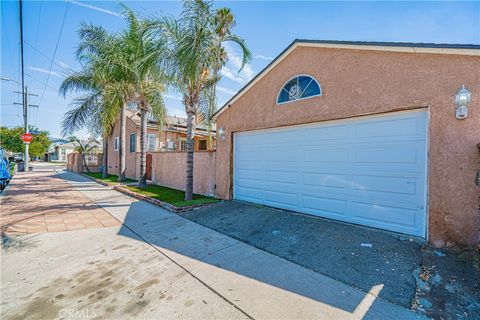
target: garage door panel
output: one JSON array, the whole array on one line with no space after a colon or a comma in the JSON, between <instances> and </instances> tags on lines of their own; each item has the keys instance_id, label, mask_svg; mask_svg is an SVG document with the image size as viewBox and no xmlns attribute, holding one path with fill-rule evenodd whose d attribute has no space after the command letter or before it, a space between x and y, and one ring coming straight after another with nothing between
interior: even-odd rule
<instances>
[{"instance_id":1,"label":"garage door panel","mask_svg":"<svg viewBox=\"0 0 480 320\"><path fill-rule=\"evenodd\" d=\"M302 197L302 207L317 215L321 212L321 213L338 216L336 217L345 216L348 211L348 203L346 200L333 198L321 197L315 194L307 194L303 193L301 199Z\"/></svg>"},{"instance_id":2,"label":"garage door panel","mask_svg":"<svg viewBox=\"0 0 480 320\"><path fill-rule=\"evenodd\" d=\"M418 155L420 151L413 145L408 146L402 145L396 145L394 144L387 147L382 148L369 146L364 147L360 146L353 148L352 156L352 160L355 164L372 163L378 164L385 163L391 165L396 163L403 164L416 164L418 161Z\"/></svg>"},{"instance_id":3,"label":"garage door panel","mask_svg":"<svg viewBox=\"0 0 480 320\"><path fill-rule=\"evenodd\" d=\"M397 225L400 225L411 228L415 227L417 210L400 207L388 206L370 203L352 202L352 217L358 221L363 220L368 220L380 224L386 225L385 229L389 226L393 227Z\"/></svg>"},{"instance_id":4,"label":"garage door panel","mask_svg":"<svg viewBox=\"0 0 480 320\"><path fill-rule=\"evenodd\" d=\"M244 179L238 179L238 184L236 184L240 187L247 189L249 188L262 190L265 184L266 183L262 180L264 179L248 179L242 178Z\"/></svg>"},{"instance_id":5,"label":"garage door panel","mask_svg":"<svg viewBox=\"0 0 480 320\"><path fill-rule=\"evenodd\" d=\"M321 162L323 163L328 162L332 162L337 164L346 163L348 156L348 152L346 149L334 148L325 148L305 147L303 150L303 161L308 163L317 162Z\"/></svg>"},{"instance_id":6,"label":"garage door panel","mask_svg":"<svg viewBox=\"0 0 480 320\"><path fill-rule=\"evenodd\" d=\"M425 237L426 213L426 140L427 118L426 112L413 112L408 113L343 120L336 122L311 124L300 126L259 131L254 134L247 132L235 133L234 184L234 198L340 220Z\"/></svg>"},{"instance_id":7,"label":"garage door panel","mask_svg":"<svg viewBox=\"0 0 480 320\"><path fill-rule=\"evenodd\" d=\"M266 145L282 145L291 143L294 144L300 139L300 130L296 129L288 129L284 130L275 130L268 132L264 135L264 141Z\"/></svg>"},{"instance_id":8,"label":"garage door panel","mask_svg":"<svg viewBox=\"0 0 480 320\"><path fill-rule=\"evenodd\" d=\"M349 183L348 176L344 174L311 173L303 173L303 180L304 190L308 190L312 191L315 187L328 188L347 188ZM317 189L316 191L322 191Z\"/></svg>"},{"instance_id":9,"label":"garage door panel","mask_svg":"<svg viewBox=\"0 0 480 320\"><path fill-rule=\"evenodd\" d=\"M265 178L266 182L276 182L290 184L297 184L298 178L298 173L295 171L286 171L272 170L269 170L265 171Z\"/></svg>"},{"instance_id":10,"label":"garage door panel","mask_svg":"<svg viewBox=\"0 0 480 320\"><path fill-rule=\"evenodd\" d=\"M262 180L263 170L255 169L240 169L240 167L237 171L237 178L240 180L245 179L258 180Z\"/></svg>"},{"instance_id":11,"label":"garage door panel","mask_svg":"<svg viewBox=\"0 0 480 320\"><path fill-rule=\"evenodd\" d=\"M408 208L413 208L417 209L424 206L424 189L417 184L410 190L414 193L408 193L394 192L387 190L382 190L377 186L372 186L370 190L366 189L351 189L345 190L345 196L349 199L353 201L367 202L375 204L391 206L398 206Z\"/></svg>"},{"instance_id":12,"label":"garage door panel","mask_svg":"<svg viewBox=\"0 0 480 320\"><path fill-rule=\"evenodd\" d=\"M294 208L298 207L298 200L297 193L279 190L267 189L265 189L265 203L274 206L283 206L281 207L289 206L289 208Z\"/></svg>"},{"instance_id":13,"label":"garage door panel","mask_svg":"<svg viewBox=\"0 0 480 320\"><path fill-rule=\"evenodd\" d=\"M423 178L425 171L424 172L425 163L421 160L425 160L425 153L417 153L417 158L415 163L406 163L394 162L390 163L386 162L361 162L361 163L350 161L350 170L357 173L364 172L368 172L372 174L397 175L406 176L416 175L420 174Z\"/></svg>"},{"instance_id":14,"label":"garage door panel","mask_svg":"<svg viewBox=\"0 0 480 320\"><path fill-rule=\"evenodd\" d=\"M259 162L263 161L263 155L261 150L247 150L243 151L239 151L239 152L237 160L240 165L243 162L251 161L255 161Z\"/></svg>"},{"instance_id":15,"label":"garage door panel","mask_svg":"<svg viewBox=\"0 0 480 320\"><path fill-rule=\"evenodd\" d=\"M420 135L421 136L423 135L425 128L424 116L414 115L410 115L391 117L383 117L373 118L370 120L359 121L354 124L354 139L377 138L387 138L391 139L394 137L399 137L403 139Z\"/></svg>"},{"instance_id":16,"label":"garage door panel","mask_svg":"<svg viewBox=\"0 0 480 320\"><path fill-rule=\"evenodd\" d=\"M352 186L357 189L361 191L367 192L371 191L378 192L387 193L392 196L399 194L417 195L416 183L411 179L406 178L402 177L382 176L352 175Z\"/></svg>"},{"instance_id":17,"label":"garage door panel","mask_svg":"<svg viewBox=\"0 0 480 320\"><path fill-rule=\"evenodd\" d=\"M294 149L290 149L285 146L286 147L276 149L270 148L265 150L265 160L269 162L270 163L291 163L296 164L297 162L297 155ZM292 151L287 153L286 154L285 150L288 149Z\"/></svg>"},{"instance_id":18,"label":"garage door panel","mask_svg":"<svg viewBox=\"0 0 480 320\"><path fill-rule=\"evenodd\" d=\"M249 151L251 147L257 147L263 143L264 138L264 134L260 133L249 132L248 134L242 135L237 135L237 140L238 144L235 146L240 150L244 149Z\"/></svg>"},{"instance_id":19,"label":"garage door panel","mask_svg":"<svg viewBox=\"0 0 480 320\"><path fill-rule=\"evenodd\" d=\"M345 123L341 125L326 125L322 127L312 128L306 128L302 130L301 141L306 144L313 143L320 143L331 140L337 141L346 140L348 136L348 132L349 128Z\"/></svg>"},{"instance_id":20,"label":"garage door panel","mask_svg":"<svg viewBox=\"0 0 480 320\"><path fill-rule=\"evenodd\" d=\"M251 202L260 203L263 201L263 188L243 187L239 185L238 187L237 185L237 192L238 196L236 198L240 200L251 201Z\"/></svg>"}]
</instances>

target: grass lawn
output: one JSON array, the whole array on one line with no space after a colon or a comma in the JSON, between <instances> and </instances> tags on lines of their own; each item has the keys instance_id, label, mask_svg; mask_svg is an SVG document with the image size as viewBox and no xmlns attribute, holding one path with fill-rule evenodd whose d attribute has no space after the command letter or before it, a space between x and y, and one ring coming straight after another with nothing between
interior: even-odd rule
<instances>
[{"instance_id":1,"label":"grass lawn","mask_svg":"<svg viewBox=\"0 0 480 320\"><path fill-rule=\"evenodd\" d=\"M117 183L118 176L109 174L107 178L102 178L102 173L96 173L90 172L92 173L84 172L84 174L105 182L114 184ZM125 182L128 183L136 182L136 180L129 179L127 178Z\"/></svg>"},{"instance_id":2,"label":"grass lawn","mask_svg":"<svg viewBox=\"0 0 480 320\"><path fill-rule=\"evenodd\" d=\"M189 201L184 201L184 191L182 191L166 187L155 185L148 185L147 187L141 188L134 186L125 186L130 190L149 197L157 199L161 201L166 202L175 206L178 207L188 206L198 204L214 203L220 201L220 200L214 198L196 194L193 195L193 200Z\"/></svg>"}]
</instances>

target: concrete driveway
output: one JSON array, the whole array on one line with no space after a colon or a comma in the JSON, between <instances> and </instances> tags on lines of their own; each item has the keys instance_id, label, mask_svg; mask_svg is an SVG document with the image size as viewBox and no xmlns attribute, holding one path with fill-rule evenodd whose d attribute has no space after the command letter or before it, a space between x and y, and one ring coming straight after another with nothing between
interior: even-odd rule
<instances>
[{"instance_id":1,"label":"concrete driveway","mask_svg":"<svg viewBox=\"0 0 480 320\"><path fill-rule=\"evenodd\" d=\"M334 221L238 201L228 201L218 205L185 213L186 218L223 233L254 246L355 287L368 291L376 285L383 285L379 294L382 298L410 309L415 295L416 285L414 270L420 267L422 260L421 248L422 242L417 239L369 228Z\"/></svg>"},{"instance_id":2,"label":"concrete driveway","mask_svg":"<svg viewBox=\"0 0 480 320\"><path fill-rule=\"evenodd\" d=\"M367 290L361 290L188 220L145 202L135 200L77 175L64 172L53 176L69 183L70 197L77 192L118 220L122 225L60 232L49 232L19 235L4 238L1 265L1 319L100 318L120 319L129 318L201 319L224 318L283 319L382 319L386 318L417 319L423 317L401 306L378 297L384 287L383 283L375 284ZM2 202L2 214L15 199L3 197ZM31 201L41 203L42 195L32 196ZM28 179L28 173L13 179L11 189L15 186L15 179L20 177Z\"/></svg>"}]
</instances>

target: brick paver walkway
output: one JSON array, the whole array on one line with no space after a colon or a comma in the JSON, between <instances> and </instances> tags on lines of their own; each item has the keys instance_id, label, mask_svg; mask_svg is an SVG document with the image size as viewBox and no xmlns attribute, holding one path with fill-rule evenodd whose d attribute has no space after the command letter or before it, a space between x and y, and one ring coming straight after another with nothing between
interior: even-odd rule
<instances>
[{"instance_id":1,"label":"brick paver walkway","mask_svg":"<svg viewBox=\"0 0 480 320\"><path fill-rule=\"evenodd\" d=\"M94 203L71 185L53 172L31 172L27 173L18 173L10 183L7 193L2 197L0 215L1 234L14 235L30 233L59 232L79 229L107 227L120 225L120 222L103 209Z\"/></svg>"}]
</instances>

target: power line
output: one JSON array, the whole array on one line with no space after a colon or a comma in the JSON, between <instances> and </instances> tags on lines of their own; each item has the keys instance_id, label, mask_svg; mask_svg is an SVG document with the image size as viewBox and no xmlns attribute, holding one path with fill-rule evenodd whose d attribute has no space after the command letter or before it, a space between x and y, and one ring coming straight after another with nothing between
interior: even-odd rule
<instances>
[{"instance_id":1,"label":"power line","mask_svg":"<svg viewBox=\"0 0 480 320\"><path fill-rule=\"evenodd\" d=\"M46 79L44 88L40 100L40 104L42 103L43 99L48 83L52 69L56 54L60 40L62 34L65 21L71 2L72 1L69 1L66 6L62 21L62 22L59 34L51 61L50 65L49 72L47 75L47 79Z\"/></svg>"},{"instance_id":2,"label":"power line","mask_svg":"<svg viewBox=\"0 0 480 320\"><path fill-rule=\"evenodd\" d=\"M34 50L35 48L36 49L38 41L39 28L40 24L41 14L42 13L43 1L40 2L40 7L38 16L37 21L37 30L35 40L35 45ZM35 52L33 60L33 65L35 65L36 61L36 59L37 51L35 50Z\"/></svg>"},{"instance_id":3,"label":"power line","mask_svg":"<svg viewBox=\"0 0 480 320\"><path fill-rule=\"evenodd\" d=\"M34 77L27 73L25 73L25 75L33 80L34 80L42 84L44 84L44 81L38 79ZM47 87L56 91L59 89L51 86L52 85L47 85Z\"/></svg>"},{"instance_id":4,"label":"power line","mask_svg":"<svg viewBox=\"0 0 480 320\"><path fill-rule=\"evenodd\" d=\"M25 40L24 39L24 43L30 47L41 55L46 58L51 62L52 62L56 65L64 70L68 69L66 68L60 64L53 60L46 54L36 48L35 47Z\"/></svg>"}]
</instances>

